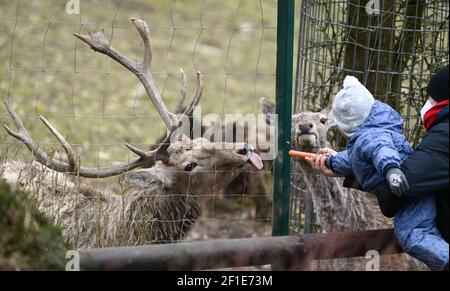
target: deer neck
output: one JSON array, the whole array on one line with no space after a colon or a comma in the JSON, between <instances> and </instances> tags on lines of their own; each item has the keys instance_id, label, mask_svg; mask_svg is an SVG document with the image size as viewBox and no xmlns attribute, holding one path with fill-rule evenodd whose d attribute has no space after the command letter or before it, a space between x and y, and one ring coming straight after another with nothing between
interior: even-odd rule
<instances>
[{"instance_id":1,"label":"deer neck","mask_svg":"<svg viewBox=\"0 0 450 291\"><path fill-rule=\"evenodd\" d=\"M129 193L124 201L124 223L129 230L127 231L133 239L135 243L150 243L171 242L181 240L188 231L194 226L195 222L201 215L201 201L194 195L172 194L170 193L178 193L177 191L165 189L157 189L150 191L133 191Z\"/></svg>"},{"instance_id":2,"label":"deer neck","mask_svg":"<svg viewBox=\"0 0 450 291\"><path fill-rule=\"evenodd\" d=\"M335 177L327 177L315 171L306 161L296 159L297 167L301 170L304 182L311 193L314 205L314 210L321 226L325 232L336 231L367 229L373 228L379 222L374 220L373 212L366 198L366 193L343 187L343 178Z\"/></svg>"}]
</instances>

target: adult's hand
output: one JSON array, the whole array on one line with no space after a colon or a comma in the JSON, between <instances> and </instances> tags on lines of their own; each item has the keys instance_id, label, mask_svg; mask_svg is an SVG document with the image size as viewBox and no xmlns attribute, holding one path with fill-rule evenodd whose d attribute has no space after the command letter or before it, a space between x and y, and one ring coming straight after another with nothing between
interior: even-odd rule
<instances>
[{"instance_id":1,"label":"adult's hand","mask_svg":"<svg viewBox=\"0 0 450 291\"><path fill-rule=\"evenodd\" d=\"M337 152L331 149L327 148L323 148L319 150L319 155L318 155L314 157L307 157L306 160L314 169L322 173L323 175L331 177L336 177L340 176L327 167L325 163L327 158L325 155L329 155L333 156L337 155Z\"/></svg>"}]
</instances>

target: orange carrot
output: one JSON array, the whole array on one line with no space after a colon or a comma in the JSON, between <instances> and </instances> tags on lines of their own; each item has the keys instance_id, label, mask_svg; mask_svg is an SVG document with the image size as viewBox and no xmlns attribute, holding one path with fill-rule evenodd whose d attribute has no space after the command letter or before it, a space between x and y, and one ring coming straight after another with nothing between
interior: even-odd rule
<instances>
[{"instance_id":1,"label":"orange carrot","mask_svg":"<svg viewBox=\"0 0 450 291\"><path fill-rule=\"evenodd\" d=\"M307 158L307 157L311 158L315 156L316 156L316 154L307 152L296 151L294 150L290 150L289 152L289 156L293 157L302 158Z\"/></svg>"}]
</instances>

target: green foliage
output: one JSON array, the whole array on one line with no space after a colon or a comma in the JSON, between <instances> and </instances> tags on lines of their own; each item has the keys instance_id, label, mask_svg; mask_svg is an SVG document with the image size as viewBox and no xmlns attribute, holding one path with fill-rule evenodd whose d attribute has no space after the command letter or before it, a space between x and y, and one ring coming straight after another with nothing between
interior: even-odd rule
<instances>
[{"instance_id":1,"label":"green foliage","mask_svg":"<svg viewBox=\"0 0 450 291\"><path fill-rule=\"evenodd\" d=\"M63 270L65 263L65 253L68 248L62 236L60 228L50 223L48 219L38 210L36 200L29 194L18 190L12 189L5 181L0 181L0 270Z\"/></svg>"}]
</instances>

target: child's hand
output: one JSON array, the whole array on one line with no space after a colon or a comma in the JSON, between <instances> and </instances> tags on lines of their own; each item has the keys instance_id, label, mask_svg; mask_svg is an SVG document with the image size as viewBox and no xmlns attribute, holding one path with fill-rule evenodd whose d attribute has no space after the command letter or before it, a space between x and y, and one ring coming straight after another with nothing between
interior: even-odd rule
<instances>
[{"instance_id":1,"label":"child's hand","mask_svg":"<svg viewBox=\"0 0 450 291\"><path fill-rule=\"evenodd\" d=\"M401 196L401 194L409 189L409 186L407 180L405 176L401 170L397 168L392 168L387 171L386 176L387 181L390 187L392 193L397 196Z\"/></svg>"},{"instance_id":2,"label":"child's hand","mask_svg":"<svg viewBox=\"0 0 450 291\"><path fill-rule=\"evenodd\" d=\"M337 154L337 152L331 149L327 148L324 148L319 150L320 155L314 156L316 157L309 157L305 158L310 164L314 169L320 172L324 175L326 176L335 177L339 176L326 166L326 161L328 157L326 156L333 156Z\"/></svg>"},{"instance_id":3,"label":"child's hand","mask_svg":"<svg viewBox=\"0 0 450 291\"><path fill-rule=\"evenodd\" d=\"M319 148L319 153L323 155L329 155L333 156L337 155L337 152L329 148L321 148L320 150Z\"/></svg>"}]
</instances>

